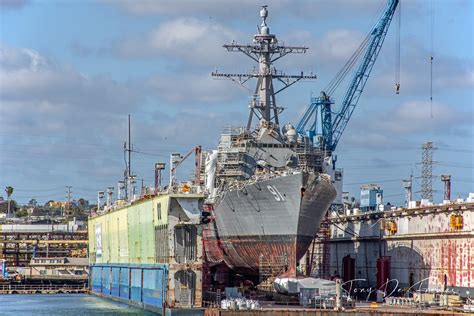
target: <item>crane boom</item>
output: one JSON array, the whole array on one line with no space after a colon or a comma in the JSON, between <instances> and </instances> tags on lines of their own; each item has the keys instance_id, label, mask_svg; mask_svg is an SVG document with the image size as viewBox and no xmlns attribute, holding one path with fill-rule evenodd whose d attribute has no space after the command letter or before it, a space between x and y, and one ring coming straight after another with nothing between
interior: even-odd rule
<instances>
[{"instance_id":1,"label":"crane boom","mask_svg":"<svg viewBox=\"0 0 474 316\"><path fill-rule=\"evenodd\" d=\"M345 94L340 111L336 113L332 112L331 105L334 103L330 95L333 91L327 93L323 91L320 97L312 98L310 105L297 126L297 131L301 134L306 134L312 139L316 134L318 115L318 110L320 114L321 124L322 142L319 146L330 154L334 151L347 125L363 91L379 53L382 46L392 19L400 0L389 0L385 9L381 17L371 32L366 40L367 47L361 63L355 73ZM314 113L314 120L311 124L311 126L307 126L313 116ZM350 60L353 64L356 60Z\"/></svg>"}]
</instances>

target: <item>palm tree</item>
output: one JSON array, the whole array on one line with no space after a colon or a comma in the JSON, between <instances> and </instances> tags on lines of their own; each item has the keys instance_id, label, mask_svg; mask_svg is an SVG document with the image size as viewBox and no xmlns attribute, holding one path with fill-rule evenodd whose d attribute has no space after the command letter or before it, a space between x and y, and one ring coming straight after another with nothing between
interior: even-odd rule
<instances>
[{"instance_id":1,"label":"palm tree","mask_svg":"<svg viewBox=\"0 0 474 316\"><path fill-rule=\"evenodd\" d=\"M10 216L10 207L11 195L12 195L14 190L13 187L9 186L8 185L5 189L5 191L7 194L7 218L11 217Z\"/></svg>"}]
</instances>

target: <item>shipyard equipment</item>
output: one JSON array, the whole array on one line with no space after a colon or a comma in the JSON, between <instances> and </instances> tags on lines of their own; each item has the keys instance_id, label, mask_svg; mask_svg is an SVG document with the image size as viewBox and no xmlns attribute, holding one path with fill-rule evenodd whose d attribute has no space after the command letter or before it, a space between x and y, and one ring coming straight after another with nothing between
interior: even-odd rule
<instances>
[{"instance_id":1,"label":"shipyard equipment","mask_svg":"<svg viewBox=\"0 0 474 316\"><path fill-rule=\"evenodd\" d=\"M390 0L380 19L349 60L329 84L319 97L312 97L310 104L297 126L297 130L300 135L307 136L312 142L329 156L334 152L343 132L347 125L363 91L382 46L389 27L400 0ZM344 97L339 111L334 111L333 107L334 103L332 96L334 92L365 50L361 63L354 74L352 79ZM399 88L399 83L397 83L397 93Z\"/></svg>"},{"instance_id":2,"label":"shipyard equipment","mask_svg":"<svg viewBox=\"0 0 474 316\"><path fill-rule=\"evenodd\" d=\"M176 185L176 171L179 166L193 153L195 154L195 177L194 181L197 185L201 184L201 175L200 177L201 171L201 152L202 154L201 146L195 146L183 156L179 153L172 153L170 159L170 167L171 165L170 174L170 186Z\"/></svg>"}]
</instances>

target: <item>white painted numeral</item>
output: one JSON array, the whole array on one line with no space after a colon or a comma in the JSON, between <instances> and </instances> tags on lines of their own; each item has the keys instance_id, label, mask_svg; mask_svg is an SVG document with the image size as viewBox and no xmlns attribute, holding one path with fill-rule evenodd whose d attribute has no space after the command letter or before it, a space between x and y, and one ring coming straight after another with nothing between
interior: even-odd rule
<instances>
[{"instance_id":1,"label":"white painted numeral","mask_svg":"<svg viewBox=\"0 0 474 316\"><path fill-rule=\"evenodd\" d=\"M285 199L282 194L278 191L278 189L274 186L267 185L267 188L274 197L276 201L285 201Z\"/></svg>"}]
</instances>

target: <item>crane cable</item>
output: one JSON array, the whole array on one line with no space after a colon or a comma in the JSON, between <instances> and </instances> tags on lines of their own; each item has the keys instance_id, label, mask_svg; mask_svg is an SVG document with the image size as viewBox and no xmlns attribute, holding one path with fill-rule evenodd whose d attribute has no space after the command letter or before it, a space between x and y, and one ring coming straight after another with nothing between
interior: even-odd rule
<instances>
[{"instance_id":1,"label":"crane cable","mask_svg":"<svg viewBox=\"0 0 474 316\"><path fill-rule=\"evenodd\" d=\"M431 46L430 67L430 117L433 118L433 64L434 56L433 58L434 52L434 38L433 40L434 34L434 7L433 0L431 0L430 4L431 6L431 32L430 36L431 42Z\"/></svg>"},{"instance_id":2,"label":"crane cable","mask_svg":"<svg viewBox=\"0 0 474 316\"><path fill-rule=\"evenodd\" d=\"M395 73L395 89L396 94L400 94L400 48L401 50L400 44L400 40L401 20L401 3L400 1L398 8L398 16L396 28L396 52Z\"/></svg>"},{"instance_id":3,"label":"crane cable","mask_svg":"<svg viewBox=\"0 0 474 316\"><path fill-rule=\"evenodd\" d=\"M332 96L342 82L353 68L356 63L364 52L365 52L368 45L374 29L380 21L380 19L376 19L375 22L368 33L346 63L344 65L338 72L335 76L328 84L323 91L328 95Z\"/></svg>"},{"instance_id":4,"label":"crane cable","mask_svg":"<svg viewBox=\"0 0 474 316\"><path fill-rule=\"evenodd\" d=\"M356 50L351 56L350 58L339 71L326 87L324 91L329 95L332 95L337 88L347 75L351 69L352 69L359 58L365 50L368 45L371 33L369 33L362 42Z\"/></svg>"}]
</instances>

